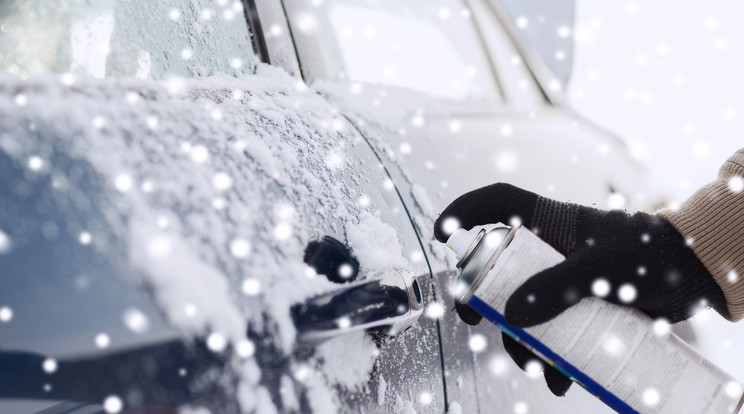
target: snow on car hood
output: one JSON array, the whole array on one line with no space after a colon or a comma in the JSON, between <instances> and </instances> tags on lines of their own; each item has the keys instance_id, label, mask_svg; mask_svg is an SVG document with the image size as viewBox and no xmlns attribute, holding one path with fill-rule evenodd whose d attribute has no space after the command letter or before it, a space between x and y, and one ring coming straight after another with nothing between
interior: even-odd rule
<instances>
[{"instance_id":1,"label":"snow on car hood","mask_svg":"<svg viewBox=\"0 0 744 414\"><path fill-rule=\"evenodd\" d=\"M339 183L351 176L356 180L359 170L346 155L350 134L344 132L338 117L322 98L279 70L261 64L255 75L238 78L174 79L163 82L128 80L79 80L69 86L52 77L19 81L0 77L0 118L13 121L0 123L0 150L38 174L48 174L64 187L81 194L95 194L96 206L106 219L111 234L90 234L91 246L108 255L120 257L121 266L132 269L132 280L144 279L170 322L182 331L207 337L207 344L217 352L232 348L241 378L238 397L244 410L272 411L274 407L268 392L259 385L261 374L251 355L254 348L245 335L247 327L266 334L285 353L291 352L296 334L288 311L291 304L336 286L321 277L314 277L302 260L305 245L321 228L343 235L349 225L354 244L363 249L374 244L375 232L384 229L385 240L392 254L360 255L361 266L378 270L405 263L393 229L369 212L363 215L352 191ZM344 376L336 374L317 377L308 385L311 407L333 411L334 386L362 383L373 369L368 356L356 364L354 355L338 355L333 366L359 365ZM76 175L49 162L59 152L93 168L101 188L76 188ZM374 343L358 339L357 355L375 355ZM127 252L114 251L107 239L121 241ZM12 246L14 229L2 229Z\"/></svg>"}]
</instances>

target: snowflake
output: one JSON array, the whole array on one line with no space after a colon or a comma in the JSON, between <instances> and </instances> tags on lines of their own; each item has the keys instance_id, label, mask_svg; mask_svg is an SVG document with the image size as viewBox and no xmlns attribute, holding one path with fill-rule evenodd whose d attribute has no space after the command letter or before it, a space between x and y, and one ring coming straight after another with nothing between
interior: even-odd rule
<instances>
[{"instance_id":1,"label":"snowflake","mask_svg":"<svg viewBox=\"0 0 744 414\"><path fill-rule=\"evenodd\" d=\"M141 185L141 188L144 193L149 193L153 191L154 187L153 183L150 181L145 180Z\"/></svg>"},{"instance_id":2,"label":"snowflake","mask_svg":"<svg viewBox=\"0 0 744 414\"><path fill-rule=\"evenodd\" d=\"M65 73L60 75L60 79L61 83L65 86L71 86L75 81L75 77L70 73Z\"/></svg>"},{"instance_id":3,"label":"snowflake","mask_svg":"<svg viewBox=\"0 0 744 414\"><path fill-rule=\"evenodd\" d=\"M441 225L441 229L445 234L450 235L454 232L461 227L460 223L458 219L454 217L448 217L443 220Z\"/></svg>"},{"instance_id":4,"label":"snowflake","mask_svg":"<svg viewBox=\"0 0 744 414\"><path fill-rule=\"evenodd\" d=\"M198 312L198 308L193 304L187 304L184 308L184 313L187 317L191 317L195 316Z\"/></svg>"},{"instance_id":5,"label":"snowflake","mask_svg":"<svg viewBox=\"0 0 744 414\"><path fill-rule=\"evenodd\" d=\"M570 27L566 25L563 25L558 28L557 32L560 37L565 38L571 35L571 29Z\"/></svg>"},{"instance_id":6,"label":"snowflake","mask_svg":"<svg viewBox=\"0 0 744 414\"><path fill-rule=\"evenodd\" d=\"M613 193L608 196L607 205L609 209L614 210L620 210L624 208L626 204L626 199L622 194L618 193Z\"/></svg>"},{"instance_id":7,"label":"snowflake","mask_svg":"<svg viewBox=\"0 0 744 414\"><path fill-rule=\"evenodd\" d=\"M424 405L428 405L432 403L433 399L431 392L426 391L419 393L419 399L420 403Z\"/></svg>"},{"instance_id":8,"label":"snowflake","mask_svg":"<svg viewBox=\"0 0 744 414\"><path fill-rule=\"evenodd\" d=\"M251 278L247 278L242 282L241 288L244 294L250 296L254 296L259 294L261 290L261 285L259 281L255 279Z\"/></svg>"},{"instance_id":9,"label":"snowflake","mask_svg":"<svg viewBox=\"0 0 744 414\"><path fill-rule=\"evenodd\" d=\"M292 226L288 223L279 223L274 229L274 237L279 240L287 240L292 234Z\"/></svg>"},{"instance_id":10,"label":"snowflake","mask_svg":"<svg viewBox=\"0 0 744 414\"><path fill-rule=\"evenodd\" d=\"M412 149L410 143L406 142L404 142L399 146L399 150L401 154L405 154L406 155L411 153Z\"/></svg>"},{"instance_id":11,"label":"snowflake","mask_svg":"<svg viewBox=\"0 0 744 414\"><path fill-rule=\"evenodd\" d=\"M42 368L45 373L50 374L51 374L57 371L58 365L56 360L52 358L46 358L42 363Z\"/></svg>"},{"instance_id":12,"label":"snowflake","mask_svg":"<svg viewBox=\"0 0 744 414\"><path fill-rule=\"evenodd\" d=\"M223 172L219 172L213 176L212 182L215 188L221 191L227 190L232 187L232 180L230 176Z\"/></svg>"},{"instance_id":13,"label":"snowflake","mask_svg":"<svg viewBox=\"0 0 744 414\"><path fill-rule=\"evenodd\" d=\"M513 132L513 129L511 125L509 124L502 124L500 128L500 134L505 137L511 136Z\"/></svg>"},{"instance_id":14,"label":"snowflake","mask_svg":"<svg viewBox=\"0 0 744 414\"><path fill-rule=\"evenodd\" d=\"M654 333L658 336L664 336L668 334L671 330L671 326L668 320L662 318L658 318L660 319L655 320L653 324L653 329Z\"/></svg>"},{"instance_id":15,"label":"snowflake","mask_svg":"<svg viewBox=\"0 0 744 414\"><path fill-rule=\"evenodd\" d=\"M95 116L92 121L94 128L99 129L100 129L105 125L105 121L103 117L99 116Z\"/></svg>"},{"instance_id":16,"label":"snowflake","mask_svg":"<svg viewBox=\"0 0 744 414\"><path fill-rule=\"evenodd\" d=\"M593 294L598 297L606 297L609 293L611 289L610 283L606 279L600 278L593 282L591 289Z\"/></svg>"},{"instance_id":17,"label":"snowflake","mask_svg":"<svg viewBox=\"0 0 744 414\"><path fill-rule=\"evenodd\" d=\"M393 190L394 188L394 186L393 182L389 178L385 178L382 185L384 190Z\"/></svg>"},{"instance_id":18,"label":"snowflake","mask_svg":"<svg viewBox=\"0 0 744 414\"><path fill-rule=\"evenodd\" d=\"M91 233L88 232L88 231L84 231L79 234L78 240L81 245L87 245L91 243L92 239Z\"/></svg>"},{"instance_id":19,"label":"snowflake","mask_svg":"<svg viewBox=\"0 0 744 414\"><path fill-rule=\"evenodd\" d=\"M519 16L516 20L516 24L518 28L523 29L527 28L529 24L529 22L527 18L523 16Z\"/></svg>"},{"instance_id":20,"label":"snowflake","mask_svg":"<svg viewBox=\"0 0 744 414\"><path fill-rule=\"evenodd\" d=\"M743 189L744 191L744 179L740 176L733 176L735 177L731 177L728 181L728 188L734 193L740 193Z\"/></svg>"},{"instance_id":21,"label":"snowflake","mask_svg":"<svg viewBox=\"0 0 744 414\"><path fill-rule=\"evenodd\" d=\"M305 13L297 16L295 20L296 26L299 30L304 33L309 34L313 32L317 29L317 22L314 16L310 14Z\"/></svg>"},{"instance_id":22,"label":"snowflake","mask_svg":"<svg viewBox=\"0 0 744 414\"><path fill-rule=\"evenodd\" d=\"M123 407L123 402L118 396L112 395L107 397L106 397L103 403L103 407L106 412L112 414L119 413Z\"/></svg>"},{"instance_id":23,"label":"snowflake","mask_svg":"<svg viewBox=\"0 0 744 414\"><path fill-rule=\"evenodd\" d=\"M503 376L508 373L511 368L511 364L512 364L508 358L502 354L497 354L490 359L488 365L489 369L493 375L499 377Z\"/></svg>"},{"instance_id":24,"label":"snowflake","mask_svg":"<svg viewBox=\"0 0 744 414\"><path fill-rule=\"evenodd\" d=\"M524 369L528 377L535 379L539 377L542 372L543 367L541 362L535 359L528 361L525 365Z\"/></svg>"},{"instance_id":25,"label":"snowflake","mask_svg":"<svg viewBox=\"0 0 744 414\"><path fill-rule=\"evenodd\" d=\"M180 19L181 15L180 11L176 9L172 9L168 12L168 16L171 20L176 21Z\"/></svg>"},{"instance_id":26,"label":"snowflake","mask_svg":"<svg viewBox=\"0 0 744 414\"><path fill-rule=\"evenodd\" d=\"M734 270L732 270L728 272L727 277L727 281L730 283L736 283L739 279L737 272Z\"/></svg>"},{"instance_id":27,"label":"snowflake","mask_svg":"<svg viewBox=\"0 0 744 414\"><path fill-rule=\"evenodd\" d=\"M6 306L2 307L0 307L0 322L6 323L11 321L13 317L13 313L12 309Z\"/></svg>"},{"instance_id":28,"label":"snowflake","mask_svg":"<svg viewBox=\"0 0 744 414\"><path fill-rule=\"evenodd\" d=\"M95 338L94 341L97 347L103 349L107 348L110 344L110 337L105 333L98 333Z\"/></svg>"},{"instance_id":29,"label":"snowflake","mask_svg":"<svg viewBox=\"0 0 744 414\"><path fill-rule=\"evenodd\" d=\"M416 115L412 118L411 122L413 126L418 128L424 126L425 122L425 118L421 115Z\"/></svg>"},{"instance_id":30,"label":"snowflake","mask_svg":"<svg viewBox=\"0 0 744 414\"><path fill-rule=\"evenodd\" d=\"M139 310L134 308L130 308L125 310L123 314L123 319L124 323L129 329L135 333L140 334L144 333L149 330L149 321L145 314Z\"/></svg>"},{"instance_id":31,"label":"snowflake","mask_svg":"<svg viewBox=\"0 0 744 414\"><path fill-rule=\"evenodd\" d=\"M618 292L618 296L621 301L625 303L631 303L636 299L637 295L637 291L635 287L631 284L624 284L620 286Z\"/></svg>"},{"instance_id":32,"label":"snowflake","mask_svg":"<svg viewBox=\"0 0 744 414\"><path fill-rule=\"evenodd\" d=\"M514 413L517 414L527 414L529 411L529 407L526 403L522 401L519 401L515 403L514 408Z\"/></svg>"},{"instance_id":33,"label":"snowflake","mask_svg":"<svg viewBox=\"0 0 744 414\"><path fill-rule=\"evenodd\" d=\"M433 302L426 307L425 315L432 319L438 319L443 317L445 312L445 307L441 303Z\"/></svg>"},{"instance_id":34,"label":"snowflake","mask_svg":"<svg viewBox=\"0 0 744 414\"><path fill-rule=\"evenodd\" d=\"M230 244L230 251L233 256L237 258L243 258L247 257L250 252L250 243L244 239L238 238L233 240Z\"/></svg>"},{"instance_id":35,"label":"snowflake","mask_svg":"<svg viewBox=\"0 0 744 414\"><path fill-rule=\"evenodd\" d=\"M736 381L731 381L726 384L725 388L725 392L728 397L738 400L741 396L744 391L741 384Z\"/></svg>"},{"instance_id":36,"label":"snowflake","mask_svg":"<svg viewBox=\"0 0 744 414\"><path fill-rule=\"evenodd\" d=\"M454 120L454 119L449 121L448 126L449 131L453 133L457 133L461 130L462 126L460 121L458 120Z\"/></svg>"},{"instance_id":37,"label":"snowflake","mask_svg":"<svg viewBox=\"0 0 744 414\"><path fill-rule=\"evenodd\" d=\"M487 346L487 339L482 335L477 333L470 336L468 344L470 349L475 353L479 353L485 350Z\"/></svg>"},{"instance_id":38,"label":"snowflake","mask_svg":"<svg viewBox=\"0 0 744 414\"><path fill-rule=\"evenodd\" d=\"M604 351L611 356L618 356L624 353L625 349L625 345L621 339L614 335L610 335L606 337L602 344Z\"/></svg>"},{"instance_id":39,"label":"snowflake","mask_svg":"<svg viewBox=\"0 0 744 414\"><path fill-rule=\"evenodd\" d=\"M193 51L187 48L185 48L181 50L180 55L183 60L188 60L192 58L193 56Z\"/></svg>"},{"instance_id":40,"label":"snowflake","mask_svg":"<svg viewBox=\"0 0 744 414\"><path fill-rule=\"evenodd\" d=\"M128 174L124 173L120 173L115 177L114 184L117 190L123 193L127 192L132 189L133 184L133 180Z\"/></svg>"},{"instance_id":41,"label":"snowflake","mask_svg":"<svg viewBox=\"0 0 744 414\"><path fill-rule=\"evenodd\" d=\"M43 167L44 163L42 159L38 156L34 155L36 156L31 156L28 161L28 166L31 170L35 171L39 171Z\"/></svg>"},{"instance_id":42,"label":"snowflake","mask_svg":"<svg viewBox=\"0 0 744 414\"><path fill-rule=\"evenodd\" d=\"M659 391L654 388L649 388L644 390L642 394L642 399L645 405L651 407L656 406L659 402L661 397Z\"/></svg>"},{"instance_id":43,"label":"snowflake","mask_svg":"<svg viewBox=\"0 0 744 414\"><path fill-rule=\"evenodd\" d=\"M354 271L353 267L348 263L343 263L338 269L338 273L341 278L346 279L350 278L353 275Z\"/></svg>"},{"instance_id":44,"label":"snowflake","mask_svg":"<svg viewBox=\"0 0 744 414\"><path fill-rule=\"evenodd\" d=\"M27 98L25 94L17 94L15 97L15 103L19 106L25 106L27 103Z\"/></svg>"},{"instance_id":45,"label":"snowflake","mask_svg":"<svg viewBox=\"0 0 744 414\"><path fill-rule=\"evenodd\" d=\"M351 320L350 318L345 316L337 319L336 322L339 328L344 329L348 329L351 325Z\"/></svg>"},{"instance_id":46,"label":"snowflake","mask_svg":"<svg viewBox=\"0 0 744 414\"><path fill-rule=\"evenodd\" d=\"M212 199L212 207L217 210L221 210L225 208L226 204L226 200L223 198L219 197Z\"/></svg>"},{"instance_id":47,"label":"snowflake","mask_svg":"<svg viewBox=\"0 0 744 414\"><path fill-rule=\"evenodd\" d=\"M252 356L255 352L255 345L249 340L246 339L239 341L236 347L236 352L239 357L243 358L247 358Z\"/></svg>"},{"instance_id":48,"label":"snowflake","mask_svg":"<svg viewBox=\"0 0 744 414\"><path fill-rule=\"evenodd\" d=\"M497 155L495 162L496 166L501 170L506 172L507 171L511 171L515 169L518 163L518 159L516 154L510 151L504 151Z\"/></svg>"},{"instance_id":49,"label":"snowflake","mask_svg":"<svg viewBox=\"0 0 744 414\"><path fill-rule=\"evenodd\" d=\"M227 345L227 341L225 337L221 334L216 332L212 332L207 338L207 347L213 352L221 352L225 349Z\"/></svg>"},{"instance_id":50,"label":"snowflake","mask_svg":"<svg viewBox=\"0 0 744 414\"><path fill-rule=\"evenodd\" d=\"M148 241L147 246L147 250L149 255L154 258L161 258L169 255L171 251L171 243L169 239L165 236L157 236Z\"/></svg>"},{"instance_id":51,"label":"snowflake","mask_svg":"<svg viewBox=\"0 0 744 414\"><path fill-rule=\"evenodd\" d=\"M166 217L162 216L158 218L157 222L157 226L162 229L164 229L168 227L169 225L169 219Z\"/></svg>"}]
</instances>

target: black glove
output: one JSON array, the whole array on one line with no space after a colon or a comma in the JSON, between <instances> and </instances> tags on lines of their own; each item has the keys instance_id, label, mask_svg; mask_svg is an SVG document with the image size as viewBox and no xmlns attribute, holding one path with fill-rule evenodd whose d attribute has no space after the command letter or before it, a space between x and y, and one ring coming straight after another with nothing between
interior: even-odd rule
<instances>
[{"instance_id":1,"label":"black glove","mask_svg":"<svg viewBox=\"0 0 744 414\"><path fill-rule=\"evenodd\" d=\"M435 237L443 243L448 237L441 227L444 220L450 217L457 219L463 228L469 229L476 225L496 223L509 223L513 217L518 217L524 225L567 257L565 261L534 276L515 291L506 304L505 315L507 322L515 327L524 328L548 321L585 297L598 296L612 303L638 308L653 318L664 318L672 323L687 319L704 307L712 306L725 313L725 299L720 288L678 231L662 217L640 213L629 215L621 211L606 211L555 201L504 183L498 183L464 194L449 205L435 223ZM519 365L523 366L524 352L529 354L528 359L536 359L525 348L523 352L514 351L514 346L520 345L509 339L507 350ZM545 375L552 392L568 389L554 382L554 373L546 368Z\"/></svg>"}]
</instances>

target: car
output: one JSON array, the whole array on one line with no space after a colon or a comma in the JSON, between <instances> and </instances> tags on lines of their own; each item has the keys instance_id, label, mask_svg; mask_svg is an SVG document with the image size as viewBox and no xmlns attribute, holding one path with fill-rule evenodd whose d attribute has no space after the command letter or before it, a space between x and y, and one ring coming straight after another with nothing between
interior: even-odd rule
<instances>
[{"instance_id":1,"label":"car","mask_svg":"<svg viewBox=\"0 0 744 414\"><path fill-rule=\"evenodd\" d=\"M621 140L571 111L562 94L564 86L520 35L519 29L497 1L443 0L418 4L348 0L139 1L95 3L7 2L0 7L0 58L7 73L0 77L0 285L0 413L281 412L549 412L605 409L594 397L574 390L563 400L553 400L542 382L510 366L495 326L465 326L452 311L455 256L432 238L433 219L458 194L501 180L559 199L614 208L641 209L656 205L644 167L632 158Z\"/></svg>"}]
</instances>

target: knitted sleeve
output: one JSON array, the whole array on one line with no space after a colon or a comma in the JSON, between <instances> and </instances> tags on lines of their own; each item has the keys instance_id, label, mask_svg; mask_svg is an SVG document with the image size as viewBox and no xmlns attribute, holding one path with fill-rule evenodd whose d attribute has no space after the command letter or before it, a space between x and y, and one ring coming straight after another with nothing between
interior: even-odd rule
<instances>
[{"instance_id":1,"label":"knitted sleeve","mask_svg":"<svg viewBox=\"0 0 744 414\"><path fill-rule=\"evenodd\" d=\"M667 209L656 213L666 219L685 237L700 260L722 289L726 299L726 308L716 309L720 314L733 322L744 318L744 147L729 158L720 169L717 179L699 189L676 210Z\"/></svg>"}]
</instances>

